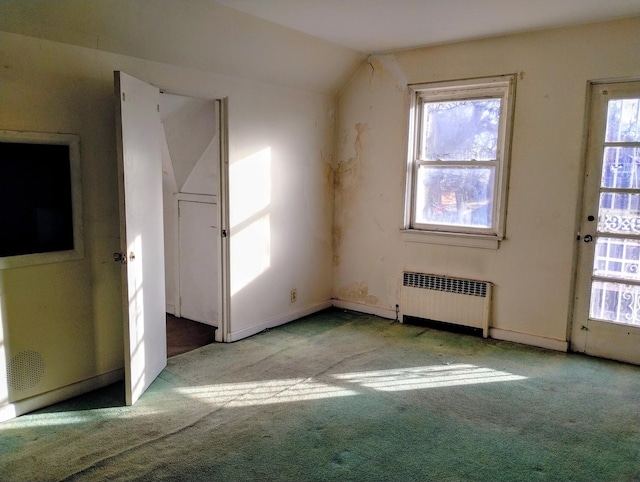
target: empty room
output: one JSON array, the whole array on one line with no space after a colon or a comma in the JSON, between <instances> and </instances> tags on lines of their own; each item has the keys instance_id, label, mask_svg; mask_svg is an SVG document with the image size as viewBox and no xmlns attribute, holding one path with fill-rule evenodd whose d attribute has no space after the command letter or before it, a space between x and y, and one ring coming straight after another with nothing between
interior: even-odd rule
<instances>
[{"instance_id":1,"label":"empty room","mask_svg":"<svg viewBox=\"0 0 640 482\"><path fill-rule=\"evenodd\" d=\"M55 480L390 480L517 480L640 481L640 3L634 0L58 0L0 0L0 402L0 479L10 481ZM170 347L181 320L202 329L208 344L182 354Z\"/></svg>"}]
</instances>

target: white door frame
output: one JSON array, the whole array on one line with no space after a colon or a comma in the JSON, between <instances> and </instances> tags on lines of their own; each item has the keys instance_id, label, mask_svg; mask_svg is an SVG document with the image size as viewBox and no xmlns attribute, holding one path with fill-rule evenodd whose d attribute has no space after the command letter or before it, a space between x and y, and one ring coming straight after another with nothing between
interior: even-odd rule
<instances>
[{"instance_id":1,"label":"white door frame","mask_svg":"<svg viewBox=\"0 0 640 482\"><path fill-rule=\"evenodd\" d=\"M217 198L218 216L220 226L219 275L219 324L215 333L215 341L220 342L231 342L230 311L231 302L230 285L230 266L229 245L230 241L229 228L229 180L228 103L228 97L211 97L194 94L169 88L158 87L161 93L208 100L219 102L220 151L219 162L219 182ZM179 193L174 198L176 218L177 223L177 208L179 200L188 200L191 194ZM176 269L176 286L179 293L179 269ZM176 316L180 316L179 302L175 305Z\"/></svg>"},{"instance_id":2,"label":"white door frame","mask_svg":"<svg viewBox=\"0 0 640 482\"><path fill-rule=\"evenodd\" d=\"M636 326L603 321L590 317L591 290L599 206L598 202L603 163L602 156L604 145L604 131L606 127L607 106L604 99L625 97L619 94L629 89L628 82L638 83L640 79L614 79L616 80L593 81L588 83L588 106L585 123L587 129L581 185L582 190L579 211L577 240L579 244L576 250L574 274L574 300L570 326L568 330L571 351L582 352L592 355L633 363L640 363L640 327Z\"/></svg>"}]
</instances>

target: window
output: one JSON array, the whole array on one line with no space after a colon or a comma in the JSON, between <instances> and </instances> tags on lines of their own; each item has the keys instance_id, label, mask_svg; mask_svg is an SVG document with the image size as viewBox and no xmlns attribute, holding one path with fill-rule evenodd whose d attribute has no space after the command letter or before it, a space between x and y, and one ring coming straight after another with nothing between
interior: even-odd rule
<instances>
[{"instance_id":1,"label":"window","mask_svg":"<svg viewBox=\"0 0 640 482\"><path fill-rule=\"evenodd\" d=\"M515 84L515 75L463 81L415 85L411 87L411 100L406 199L405 206L405 229L415 232L494 239L495 243L504 237L509 146Z\"/></svg>"},{"instance_id":2,"label":"window","mask_svg":"<svg viewBox=\"0 0 640 482\"><path fill-rule=\"evenodd\" d=\"M72 135L0 131L0 226L0 269L79 259L83 256L82 219L80 181L79 146L78 137Z\"/></svg>"}]
</instances>

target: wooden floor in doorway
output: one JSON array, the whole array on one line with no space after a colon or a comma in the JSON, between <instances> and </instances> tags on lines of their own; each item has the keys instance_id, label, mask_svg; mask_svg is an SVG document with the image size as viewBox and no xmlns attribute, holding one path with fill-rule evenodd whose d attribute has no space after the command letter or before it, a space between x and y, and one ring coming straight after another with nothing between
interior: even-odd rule
<instances>
[{"instance_id":1,"label":"wooden floor in doorway","mask_svg":"<svg viewBox=\"0 0 640 482\"><path fill-rule=\"evenodd\" d=\"M167 324L167 357L171 357L188 352L200 347L214 342L215 327L183 318L178 318L168 313L166 318Z\"/></svg>"}]
</instances>

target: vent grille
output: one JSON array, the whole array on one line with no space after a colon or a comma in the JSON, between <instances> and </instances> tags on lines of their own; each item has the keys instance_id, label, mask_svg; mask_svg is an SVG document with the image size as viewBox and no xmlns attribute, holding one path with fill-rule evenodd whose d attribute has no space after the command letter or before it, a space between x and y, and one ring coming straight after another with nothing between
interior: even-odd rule
<instances>
[{"instance_id":1,"label":"vent grille","mask_svg":"<svg viewBox=\"0 0 640 482\"><path fill-rule=\"evenodd\" d=\"M480 281L454 278L411 272L403 272L403 286L408 287L420 288L451 293L468 295L482 297L487 297L488 282Z\"/></svg>"},{"instance_id":2,"label":"vent grille","mask_svg":"<svg viewBox=\"0 0 640 482\"><path fill-rule=\"evenodd\" d=\"M9 386L15 390L22 391L35 387L41 381L45 371L45 363L43 357L37 352L29 350L18 353L10 359L7 369Z\"/></svg>"}]
</instances>

